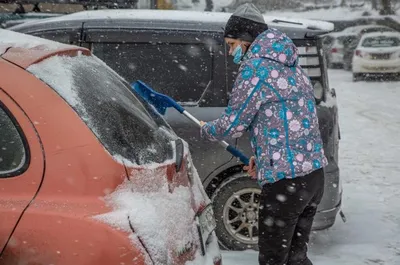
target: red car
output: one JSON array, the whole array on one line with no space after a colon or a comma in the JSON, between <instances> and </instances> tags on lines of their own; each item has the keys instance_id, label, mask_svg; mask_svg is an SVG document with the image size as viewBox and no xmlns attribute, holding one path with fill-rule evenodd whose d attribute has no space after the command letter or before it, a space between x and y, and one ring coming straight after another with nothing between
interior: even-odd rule
<instances>
[{"instance_id":1,"label":"red car","mask_svg":"<svg viewBox=\"0 0 400 265\"><path fill-rule=\"evenodd\" d=\"M205 194L196 170L192 165L187 145L177 137L168 124L145 102L131 91L129 85L117 74L85 48L66 45L5 30L0 30L0 249L0 265L22 264L26 265L53 264L59 265L164 264L221 264L221 258L215 233L215 223L210 201Z\"/></svg>"}]
</instances>

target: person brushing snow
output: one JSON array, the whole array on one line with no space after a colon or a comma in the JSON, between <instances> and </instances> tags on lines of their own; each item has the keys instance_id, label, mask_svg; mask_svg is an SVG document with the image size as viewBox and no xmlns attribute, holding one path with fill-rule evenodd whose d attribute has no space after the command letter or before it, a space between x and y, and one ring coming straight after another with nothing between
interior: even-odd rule
<instances>
[{"instance_id":1,"label":"person brushing snow","mask_svg":"<svg viewBox=\"0 0 400 265\"><path fill-rule=\"evenodd\" d=\"M324 192L324 174L323 169L327 163L320 134L312 83L298 63L298 51L292 40L283 33L267 26L261 13L253 4L244 4L235 11L226 24L224 36L234 62L240 65L239 72L233 88L227 108L218 119L207 123L201 122L201 136L212 141L240 137L246 131L250 131L251 143L254 153L249 165L244 168L250 176L257 179L262 189L260 199L259 222L259 265L312 265L307 256L307 248L313 220Z\"/></svg>"}]
</instances>

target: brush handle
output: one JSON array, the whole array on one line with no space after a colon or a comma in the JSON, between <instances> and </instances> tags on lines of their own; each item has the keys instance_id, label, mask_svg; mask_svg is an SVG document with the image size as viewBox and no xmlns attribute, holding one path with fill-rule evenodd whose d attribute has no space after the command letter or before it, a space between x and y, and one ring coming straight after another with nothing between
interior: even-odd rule
<instances>
[{"instance_id":1,"label":"brush handle","mask_svg":"<svg viewBox=\"0 0 400 265\"><path fill-rule=\"evenodd\" d=\"M200 128L201 126L200 121L184 109L183 108L183 112L180 112L188 118L194 123L198 125Z\"/></svg>"},{"instance_id":2,"label":"brush handle","mask_svg":"<svg viewBox=\"0 0 400 265\"><path fill-rule=\"evenodd\" d=\"M182 114L184 114L185 111L187 113L185 109L179 104L171 98L169 96L168 98L170 99L170 103L176 110Z\"/></svg>"},{"instance_id":3,"label":"brush handle","mask_svg":"<svg viewBox=\"0 0 400 265\"><path fill-rule=\"evenodd\" d=\"M219 141L220 144L229 152L234 156L240 159L240 161L246 165L249 165L249 160L242 152L230 145L225 141ZM199 126L200 128L200 121L188 112L187 111L183 109L183 110L181 113L184 115Z\"/></svg>"},{"instance_id":4,"label":"brush handle","mask_svg":"<svg viewBox=\"0 0 400 265\"><path fill-rule=\"evenodd\" d=\"M141 81L138 81L131 85L134 91L155 108L161 115L165 115L167 108L172 107L176 109L179 112L184 115L194 123L201 127L200 121L188 112L178 103L175 100L168 96L157 92ZM234 156L240 159L245 165L249 165L249 159L245 155L235 148L224 141L219 141L220 145L221 145L229 152Z\"/></svg>"},{"instance_id":5,"label":"brush handle","mask_svg":"<svg viewBox=\"0 0 400 265\"><path fill-rule=\"evenodd\" d=\"M234 156L240 159L241 162L247 166L249 165L249 158L248 158L241 152L237 149L231 146L231 145L227 145L229 146L225 149L229 152Z\"/></svg>"}]
</instances>

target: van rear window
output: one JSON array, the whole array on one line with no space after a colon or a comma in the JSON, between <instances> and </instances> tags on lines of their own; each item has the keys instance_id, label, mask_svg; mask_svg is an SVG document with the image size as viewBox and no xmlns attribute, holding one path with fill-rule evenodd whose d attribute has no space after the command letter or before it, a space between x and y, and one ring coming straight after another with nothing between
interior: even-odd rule
<instances>
[{"instance_id":1,"label":"van rear window","mask_svg":"<svg viewBox=\"0 0 400 265\"><path fill-rule=\"evenodd\" d=\"M395 37L380 36L378 37L369 37L364 40L362 44L363 47L379 48L382 47L396 47L400 45L400 39Z\"/></svg>"}]
</instances>

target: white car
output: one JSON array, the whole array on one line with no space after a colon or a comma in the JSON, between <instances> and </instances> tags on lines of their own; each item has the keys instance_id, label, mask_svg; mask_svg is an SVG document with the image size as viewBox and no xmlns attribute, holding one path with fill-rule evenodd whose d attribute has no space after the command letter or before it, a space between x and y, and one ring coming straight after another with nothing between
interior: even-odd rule
<instances>
[{"instance_id":1,"label":"white car","mask_svg":"<svg viewBox=\"0 0 400 265\"><path fill-rule=\"evenodd\" d=\"M374 76L391 75L398 76L400 73L400 33L394 32L386 32L382 33L378 32L368 33L363 35L359 42L354 54L352 62L353 80L356 81L363 77Z\"/></svg>"},{"instance_id":2,"label":"white car","mask_svg":"<svg viewBox=\"0 0 400 265\"><path fill-rule=\"evenodd\" d=\"M365 34L375 32L395 32L397 31L389 27L382 25L376 25L372 24L374 25L362 25L350 27L347 28L342 31L343 34L355 34L356 37L351 40L344 48L343 64L343 68L348 71L351 71L352 67L352 60L354 52L363 34Z\"/></svg>"},{"instance_id":3,"label":"white car","mask_svg":"<svg viewBox=\"0 0 400 265\"><path fill-rule=\"evenodd\" d=\"M357 38L357 34L353 33L333 32L326 35L325 39L323 43L327 57L328 67L331 68L343 68L344 60L344 51L345 45L347 45L355 39Z\"/></svg>"}]
</instances>

